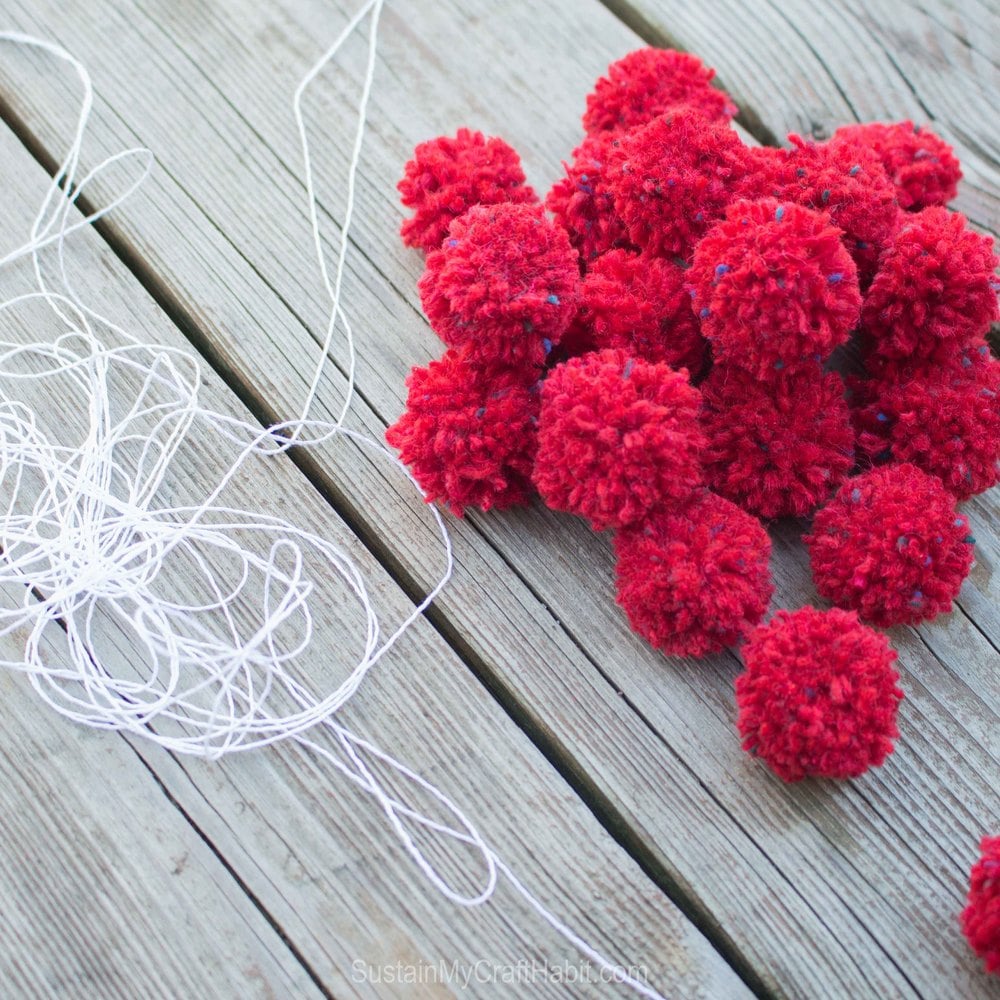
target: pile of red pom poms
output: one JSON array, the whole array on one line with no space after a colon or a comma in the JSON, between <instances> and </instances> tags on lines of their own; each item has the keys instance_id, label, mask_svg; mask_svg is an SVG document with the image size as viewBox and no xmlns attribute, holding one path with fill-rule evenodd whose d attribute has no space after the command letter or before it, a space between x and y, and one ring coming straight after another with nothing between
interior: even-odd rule
<instances>
[{"instance_id":1,"label":"pile of red pom poms","mask_svg":"<svg viewBox=\"0 0 1000 1000\"><path fill-rule=\"evenodd\" d=\"M790 136L787 149L747 147L730 123L737 109L700 60L688 54L645 48L612 65L587 99L583 140L543 203L527 184L518 155L505 141L466 130L419 145L398 188L412 214L402 225L403 241L428 253L419 292L429 321L448 349L440 360L411 372L406 413L386 432L430 500L442 502L456 514L527 503L536 491L545 503L614 533L618 600L634 630L670 655L702 656L747 640L736 694L743 745L785 779L853 777L885 761L897 736L898 677L888 640L870 627L915 624L949 610L973 562L973 540L956 504L1000 481L1000 363L991 356L984 337L998 316L993 243L944 206L957 193L960 165L943 139L909 122L844 126L823 143ZM770 541L760 519L816 514L806 540L818 593L837 607L783 612L761 625L773 591L769 569ZM990 840L964 919L967 934L992 968L998 962L996 843ZM842 379L846 344L863 370Z\"/></svg>"},{"instance_id":2,"label":"pile of red pom poms","mask_svg":"<svg viewBox=\"0 0 1000 1000\"><path fill-rule=\"evenodd\" d=\"M943 139L911 123L846 125L822 143L790 135L788 148L748 147L730 122L737 109L700 60L688 54L645 48L612 65L587 99L583 139L544 202L527 186L518 155L505 141L467 130L418 145L399 188L412 215L402 226L403 241L428 253L419 292L430 324L448 347L443 358L410 374L407 410L386 434L427 495L459 514L526 503L536 491L545 503L614 533L618 601L636 632L670 655L701 656L748 639L737 698L743 743L788 781L811 775L847 778L881 763L892 749L899 692L889 643L869 627L921 622L948 611L973 561L973 540L955 504L1000 482L1000 365L984 339L998 312L993 242L943 205L956 195L960 165ZM837 608L783 613L761 626L772 592L769 537L759 519L814 515L808 546L818 593Z\"/></svg>"}]
</instances>

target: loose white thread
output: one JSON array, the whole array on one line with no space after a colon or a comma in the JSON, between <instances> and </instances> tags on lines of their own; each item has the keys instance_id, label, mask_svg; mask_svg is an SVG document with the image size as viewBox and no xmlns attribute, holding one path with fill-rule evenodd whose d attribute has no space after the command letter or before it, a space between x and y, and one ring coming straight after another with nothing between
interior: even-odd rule
<instances>
[{"instance_id":1,"label":"loose white thread","mask_svg":"<svg viewBox=\"0 0 1000 1000\"><path fill-rule=\"evenodd\" d=\"M551 927L617 981L650 998L661 995L592 948L525 888L452 799L405 765L347 729L335 718L365 677L439 594L453 571L451 542L440 512L430 507L443 546L445 569L438 582L397 628L385 637L356 562L336 545L283 519L225 506L218 499L251 456L273 456L342 435L395 465L420 492L410 473L382 443L343 427L354 393L356 355L352 328L341 302L356 184L376 60L378 23L385 0L367 0L297 87L292 108L300 136L313 245L330 306L322 350L299 417L267 429L200 406L201 376L198 358L183 350L143 342L84 304L70 282L64 253L67 237L112 211L137 189L152 169L153 154L142 148L117 152L77 181L82 144L93 103L93 86L85 66L60 46L14 31L0 32L0 40L40 50L74 67L84 92L70 149L49 186L25 244L0 259L0 269L30 256L37 289L0 303L0 314L45 305L65 327L56 339L23 344L0 339L0 493L9 499L0 516L0 589L25 595L16 607L0 607L0 636L26 631L23 660L0 660L0 665L26 674L37 694L59 713L84 725L132 733L174 752L213 758L290 739L328 763L377 802L406 851L438 891L459 906L477 906L491 899L501 875ZM366 18L369 23L368 55L347 179L345 213L333 277L324 254L302 97L309 86ZM315 589L306 564L318 561L344 583L364 616L363 653L338 688L319 699L293 674L294 663L312 640L313 622L308 603ZM237 459L198 505L157 506L157 497L182 447L213 434L237 448ZM484 866L484 881L476 891L460 892L441 875L413 837L415 827L476 850ZM47 382L81 399L79 439L66 445L41 413L16 399L18 385ZM336 421L317 421L309 416L338 327L348 351L348 390ZM142 172L126 189L84 219L70 220L86 187L117 163L139 159ZM109 624L125 631L146 660L135 676L121 676L101 653L97 634ZM381 784L366 759L433 799L450 820L445 824L421 812ZM165 570L178 561L197 576L207 597L171 600ZM64 629L65 663L46 662L41 644L51 625ZM55 249L60 290L50 287L43 273L41 251ZM306 734L319 725L332 737L341 757Z\"/></svg>"}]
</instances>

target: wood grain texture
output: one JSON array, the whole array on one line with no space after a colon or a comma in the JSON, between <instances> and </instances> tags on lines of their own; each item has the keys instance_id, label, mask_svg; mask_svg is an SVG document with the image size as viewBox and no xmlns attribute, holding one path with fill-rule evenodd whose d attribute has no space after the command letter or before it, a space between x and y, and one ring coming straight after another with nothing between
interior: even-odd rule
<instances>
[{"instance_id":1,"label":"wood grain texture","mask_svg":"<svg viewBox=\"0 0 1000 1000\"><path fill-rule=\"evenodd\" d=\"M978 836L1000 816L996 780L996 648L962 612L930 627L896 632L907 689L900 749L886 768L851 785L785 787L739 753L733 730L732 656L701 663L667 662L632 636L610 598L611 561L606 540L544 510L532 509L454 524L459 571L434 620L511 709L526 721L656 873L674 885L716 936L776 995L986 996L989 986L960 937L955 919ZM58 32L97 69L99 98L92 159L139 140L157 149L161 169L149 187L116 220L109 234L186 326L186 330L262 413L293 413L308 376L324 309L303 251L308 239L287 97L319 46L341 24L349 6L301 0L250 12L235 2L190 7L104 2L67 32L56 3L32 3L17 15L22 27ZM358 254L348 276L348 296L362 322L357 422L375 434L401 410L404 372L441 350L420 316L414 287L422 262L398 247L394 182L414 142L467 123L504 135L523 152L532 180L544 188L578 138L583 96L607 63L640 43L597 4L399 3L387 9L354 237ZM433 578L436 554L423 517L384 470L348 448L320 455L313 470L340 508L395 572L420 585ZM317 91L309 113L327 137L348 135L362 54L359 45ZM776 535L777 604L794 606L815 597L793 525ZM58 148L58 115L21 67L7 98L50 152ZM316 142L332 239L340 213L346 149ZM995 606L998 582L980 573L962 593ZM330 368L320 399L330 414L342 398L343 378Z\"/></svg>"},{"instance_id":2,"label":"wood grain texture","mask_svg":"<svg viewBox=\"0 0 1000 1000\"><path fill-rule=\"evenodd\" d=\"M0 795L0 827L10 834L0 845L0 884L4 908L19 907L0 941L0 970L11 969L8 995L51 995L40 983L65 996L309 996L322 990L335 997L450 996L460 991L457 984L424 983L415 993L362 975L354 965L429 968L439 962L517 967L520 961L579 966L579 955L506 885L493 904L462 912L432 891L370 801L294 746L231 756L219 762L173 759L152 745L71 728L32 697L23 679L3 674L5 708L14 713L0 752L18 767ZM419 620L341 715L342 722L399 757L452 796L540 898L603 951L646 968L650 982L668 996L749 996L735 973L621 849L425 620ZM387 627L413 606L291 462L284 458L245 466L219 501L239 508L291 514L351 554L360 566ZM110 318L154 344L183 345L182 336L92 231L73 240L68 266L79 295ZM318 693L332 690L364 636L356 606L338 587L320 583L313 606L317 639L301 663L302 677ZM163 503L189 504L217 483L230 457L221 441L195 439L174 460L159 497ZM7 129L1 129L0 160L11 232L26 231L47 179ZM104 662L126 676L142 669L142 654L132 633L103 613L96 628ZM26 397L49 434L80 423L71 395L43 382ZM476 860L429 842L427 848L444 873L462 887L481 872ZM248 415L215 376L208 377L203 403L228 413ZM171 595L191 593L190 568L173 561L159 580ZM2 328L6 335L40 337L50 331L40 316L17 324L5 313ZM164 886L186 851L191 857L190 888ZM46 757L20 749L23 732L63 749ZM55 929L60 892L81 904ZM123 856L102 897L97 884L118 849ZM539 996L564 996L564 988L552 979L531 986ZM602 996L608 989L596 983L570 987L571 996ZM141 872L145 836L163 839L149 848L148 871ZM237 607L238 616L253 618L253 593ZM62 632L53 628L51 657L58 662ZM493 985L473 983L470 995L496 994ZM60 765L77 740L81 741L80 759ZM75 846L84 835L95 851L92 860ZM81 906L90 890L99 894L89 911ZM32 815L44 838L32 843ZM226 862L212 866L207 844ZM162 984L184 962L174 986ZM183 904L201 909L187 920ZM415 802L436 816L432 801ZM64 780L64 795L48 796ZM160 895L144 909L146 894Z\"/></svg>"},{"instance_id":3,"label":"wood grain texture","mask_svg":"<svg viewBox=\"0 0 1000 1000\"><path fill-rule=\"evenodd\" d=\"M788 131L825 137L840 124L857 121L910 119L929 125L955 146L966 175L954 207L966 213L978 227L1000 235L1000 157L995 126L997 94L1000 90L1000 11L995 4L944 0L846 0L817 4L807 0L764 0L752 4L737 0L719 0L705 4L674 0L605 0L606 4L656 44L675 44L698 54L717 69L722 84L733 93L750 126L773 141L783 140Z\"/></svg>"}]
</instances>

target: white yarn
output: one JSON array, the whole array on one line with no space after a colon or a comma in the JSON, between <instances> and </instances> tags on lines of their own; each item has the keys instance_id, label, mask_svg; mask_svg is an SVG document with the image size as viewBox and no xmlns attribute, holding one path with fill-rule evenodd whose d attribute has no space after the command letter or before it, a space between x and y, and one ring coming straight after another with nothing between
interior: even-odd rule
<instances>
[{"instance_id":1,"label":"white yarn","mask_svg":"<svg viewBox=\"0 0 1000 1000\"><path fill-rule=\"evenodd\" d=\"M326 761L377 802L404 847L438 892L461 906L476 906L492 898L501 874L549 925L617 980L652 998L660 995L602 956L555 916L520 882L452 800L405 765L348 730L335 718L366 676L438 595L452 574L452 545L441 514L429 506L442 541L445 566L441 578L403 622L385 637L359 566L334 543L281 518L229 507L220 501L229 483L249 463L343 435L392 463L420 490L404 465L380 442L344 428L354 389L356 356L352 329L341 300L358 169L375 66L378 22L385 0L367 0L297 87L292 106L301 144L314 250L330 305L323 347L299 417L266 429L201 406L201 371L198 357L180 349L144 343L85 304L70 283L64 254L66 238L115 209L138 188L152 168L153 156L147 149L124 149L76 180L94 90L85 66L60 46L16 32L0 32L0 40L40 50L74 67L84 93L70 149L48 188L25 244L0 259L0 269L30 256L37 289L0 303L2 314L46 306L64 327L55 339L24 344L0 339L0 494L8 499L0 515L0 590L24 594L15 607L0 607L0 635L25 634L23 658L0 663L27 675L35 691L58 713L87 726L122 731L154 741L170 751L212 758L289 739ZM308 87L365 19L370 23L367 63L347 179L345 215L333 277L324 254L302 99ZM319 698L295 676L295 663L312 639L314 579L307 570L317 563L342 581L364 616L363 653L336 689ZM236 449L236 459L207 495L194 506L157 503L183 449L212 438ZM416 827L474 849L482 859L484 878L477 890L463 893L443 878L413 837ZM309 418L337 328L341 328L348 353L348 389L338 417L333 423ZM74 222L70 217L87 186L111 167L133 158L142 164L138 178L97 212ZM22 383L81 403L78 440L64 440L77 430L17 400ZM439 822L387 790L364 760L374 761L437 802L450 821ZM102 653L99 637L116 628L128 634L130 647L146 654L134 676L123 676ZM42 643L54 626L65 631L64 662L47 662ZM169 575L180 565L204 592L184 599ZM55 249L58 291L45 281L41 251ZM331 737L338 754L312 737L317 726Z\"/></svg>"}]
</instances>

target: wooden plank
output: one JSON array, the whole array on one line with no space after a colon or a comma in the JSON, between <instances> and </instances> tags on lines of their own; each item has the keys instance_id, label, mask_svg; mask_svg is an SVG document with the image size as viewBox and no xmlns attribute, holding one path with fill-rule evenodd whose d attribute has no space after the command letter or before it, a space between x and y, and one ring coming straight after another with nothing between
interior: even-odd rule
<instances>
[{"instance_id":1,"label":"wooden plank","mask_svg":"<svg viewBox=\"0 0 1000 1000\"><path fill-rule=\"evenodd\" d=\"M854 121L911 119L928 124L955 146L966 176L955 205L979 227L1000 234L1000 165L994 127L996 95L1000 78L1000 12L995 5L977 2L953 3L942 0L849 0L831 5L801 0L766 0L751 4L738 0L720 0L712 4L694 4L679 0L604 0L654 44L674 44L695 52L717 68L721 81L733 93L750 127L771 141L783 140L788 131L825 136L840 124Z\"/></svg>"},{"instance_id":2,"label":"wooden plank","mask_svg":"<svg viewBox=\"0 0 1000 1000\"><path fill-rule=\"evenodd\" d=\"M0 953L0 989L4 996L78 998L99 996L302 997L322 996L296 957L156 781L124 738L52 723L23 679L0 670L4 722L0 761L5 778L0 785L0 891L5 927ZM17 658L24 636L0 637L0 657ZM160 769L175 767L169 759L162 760ZM54 656L57 650L45 642L46 652Z\"/></svg>"},{"instance_id":3,"label":"wooden plank","mask_svg":"<svg viewBox=\"0 0 1000 1000\"><path fill-rule=\"evenodd\" d=\"M714 933L773 990L785 995L912 995L947 987L967 996L983 995L984 981L953 923L976 838L999 811L992 775L996 716L979 695L993 674L978 632L967 668L958 649L939 659L926 639L934 629L898 633L908 689L900 750L889 768L850 786L784 788L739 754L732 728L732 657L697 665L665 662L630 634L610 599L608 543L567 520L536 509L470 520L454 529L460 573L439 607L439 625L611 815L650 867L677 884ZM323 310L301 252L304 240L294 140L283 103L330 23L330 5L302 2L250 13L232 2L183 13L110 4L64 39L103 68L94 156L141 138L159 151L164 169L111 235L154 272L156 291L188 317L216 361L257 394L257 405L289 414L300 397L312 347L300 320L317 327ZM532 179L545 184L577 137L584 93L608 61L639 43L598 7L553 3L542 28L535 11L441 3L414 19L406 9L388 9L359 205L358 248L379 275L359 263L349 274L349 296L368 331L359 366L362 426L376 430L399 412L404 372L441 349L419 318L414 286L421 262L398 249L393 183L413 142L467 122L507 135L525 153ZM420 582L430 579L434 551L418 516L385 476L361 457L323 454L319 470L330 492L372 537L398 539L382 553L395 569ZM798 604L812 595L801 545L779 535L775 564L781 604ZM311 111L335 135L347 134L351 91L341 75L331 74ZM18 108L55 149L42 109L30 105L35 88L21 86ZM343 177L344 151L321 143L320 177ZM23 25L59 31L55 8L33 4ZM321 397L333 411L343 384L332 370ZM513 73L508 59L490 58L498 51L519 53ZM334 218L340 207L335 191L326 200ZM102 59L110 36L120 54ZM349 63L355 82L360 52Z\"/></svg>"},{"instance_id":4,"label":"wooden plank","mask_svg":"<svg viewBox=\"0 0 1000 1000\"><path fill-rule=\"evenodd\" d=\"M309 979L301 971L282 980L263 948L258 964L242 963L241 938L222 939L254 907L239 894L244 886L329 996L387 996L367 967L436 970L438 962L516 969L522 961L581 968L580 956L505 883L495 903L464 913L434 893L367 798L292 745L217 761L174 760L143 740L129 750L118 736L72 730L27 693L4 703L18 718L10 722L69 748L79 739L87 749L67 775L73 797L96 801L94 826L113 804L107 776L119 752L146 776L144 783L121 774L120 822L88 836L113 853L120 828L137 816L126 861L140 857L144 836L173 830L172 839L152 851L153 861L170 856L181 867L178 824L189 843L203 836L224 860L229 872L215 875L235 901L229 918L206 905L202 916L185 924L182 883L146 916L141 883L93 913L151 936L155 946L190 935L178 954L149 967L159 975L187 957L216 953L215 962L233 963L218 983L199 988L196 981L215 967L195 962L178 983L195 982L185 995L253 995L255 969L276 984L276 995L310 996ZM748 991L721 957L602 829L590 812L422 618L366 682L342 717L356 732L387 748L454 797L528 885L559 915L602 950L647 969L649 981L671 996L745 997ZM400 620L413 606L293 465L285 457L245 467L221 500L241 508L286 511L350 553L361 567L385 623ZM73 238L69 269L81 297L145 340L183 346L182 336L93 232ZM48 823L52 840L39 853L38 872L26 871L23 846L0 855L12 881L4 908L30 890L50 900L61 886L83 895L88 872L60 803ZM331 690L364 634L354 605L333 585L313 602L317 640L301 663L302 674L316 691ZM1 129L0 153L10 231L25 230L44 189L45 176L7 129ZM194 440L174 461L162 491L176 505L203 495L225 470L228 457L222 442ZM40 902L0 942L4 962L51 962L41 945L55 913ZM46 804L19 801L57 781L28 756L20 762L21 777L5 792L15 837L25 833L19 817ZM134 639L104 615L97 623L106 663L125 673L142 661ZM90 972L103 995L135 996L124 976L101 978L114 956L134 953L134 941L90 958ZM72 426L72 400L46 384L29 400L48 425ZM229 413L247 415L217 377L208 377L203 403ZM463 886L477 863L430 844L431 855ZM40 321L16 325L4 314L4 334L38 337L47 329ZM74 954L90 954L79 925L68 919L58 935L76 941ZM442 996L459 992L459 984L428 982L410 996ZM552 977L531 986L541 996L566 995ZM570 988L573 996L603 995L597 980ZM146 877L150 893L163 877L162 863ZM24 680L4 675L3 684L24 692ZM169 925L162 935L149 927L154 915ZM199 833L178 820L178 808ZM189 906L200 899L192 884ZM59 874L63 854L72 862ZM99 947L108 937L94 932Z\"/></svg>"}]
</instances>

